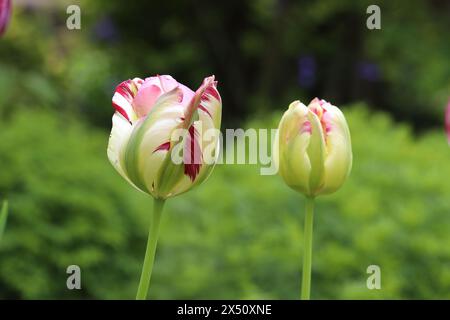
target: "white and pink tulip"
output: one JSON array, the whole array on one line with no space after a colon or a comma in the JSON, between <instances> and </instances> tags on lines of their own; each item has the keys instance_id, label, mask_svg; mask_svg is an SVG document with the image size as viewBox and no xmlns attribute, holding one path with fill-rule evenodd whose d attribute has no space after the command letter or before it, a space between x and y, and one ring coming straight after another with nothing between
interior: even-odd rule
<instances>
[{"instance_id":1,"label":"white and pink tulip","mask_svg":"<svg viewBox=\"0 0 450 320\"><path fill-rule=\"evenodd\" d=\"M148 77L144 80L137 78L125 81L118 85L112 100L112 104L116 111L112 118L113 125L108 147L108 158L118 172L131 184L138 189L151 195L157 199L165 199L185 192L206 179L209 175L214 166L214 162L205 161L202 151L206 147L212 148L215 154L219 155L219 145L218 136L213 139L204 140L202 134L210 129L219 129L221 122L221 98L217 89L217 83L213 76L205 78L202 84L195 92L168 75ZM181 147L183 160L180 165L172 161L171 153L175 146ZM174 134L182 129L187 133L183 139L174 138Z\"/></svg>"}]
</instances>

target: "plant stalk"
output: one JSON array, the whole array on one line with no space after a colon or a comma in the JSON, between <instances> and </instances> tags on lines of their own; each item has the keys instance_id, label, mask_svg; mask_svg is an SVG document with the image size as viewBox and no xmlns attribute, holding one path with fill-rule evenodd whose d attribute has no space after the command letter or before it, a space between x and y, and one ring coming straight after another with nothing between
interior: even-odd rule
<instances>
[{"instance_id":1,"label":"plant stalk","mask_svg":"<svg viewBox=\"0 0 450 320\"><path fill-rule=\"evenodd\" d=\"M145 300L147 296L154 262L155 255L159 233L159 229L162 212L165 200L159 199L154 199L154 205L152 221L149 230L146 252L139 284L137 293L136 300Z\"/></svg>"},{"instance_id":2,"label":"plant stalk","mask_svg":"<svg viewBox=\"0 0 450 320\"><path fill-rule=\"evenodd\" d=\"M306 197L306 210L304 230L304 246L303 267L302 274L301 297L302 300L310 300L311 274L312 252L313 227L314 205L314 197Z\"/></svg>"}]
</instances>

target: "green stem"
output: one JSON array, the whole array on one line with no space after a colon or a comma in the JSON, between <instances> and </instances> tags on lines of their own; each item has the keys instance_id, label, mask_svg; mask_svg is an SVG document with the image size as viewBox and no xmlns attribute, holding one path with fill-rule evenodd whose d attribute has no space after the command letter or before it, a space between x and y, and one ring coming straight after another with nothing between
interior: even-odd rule
<instances>
[{"instance_id":1,"label":"green stem","mask_svg":"<svg viewBox=\"0 0 450 320\"><path fill-rule=\"evenodd\" d=\"M313 226L314 204L314 197L306 197L306 210L304 230L304 246L303 269L302 279L301 294L301 300L310 300L311 274L312 248Z\"/></svg>"},{"instance_id":2,"label":"green stem","mask_svg":"<svg viewBox=\"0 0 450 320\"><path fill-rule=\"evenodd\" d=\"M148 291L153 267L159 232L160 221L163 207L166 200L158 199L154 199L154 206L152 222L150 226L147 244L144 262L141 275L138 289L136 297L136 300L145 300L147 296Z\"/></svg>"}]
</instances>

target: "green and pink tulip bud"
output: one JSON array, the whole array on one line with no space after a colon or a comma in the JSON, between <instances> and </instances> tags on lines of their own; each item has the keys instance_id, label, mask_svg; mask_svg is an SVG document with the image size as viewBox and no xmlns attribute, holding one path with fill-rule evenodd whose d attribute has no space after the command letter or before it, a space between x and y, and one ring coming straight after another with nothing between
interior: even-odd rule
<instances>
[{"instance_id":1,"label":"green and pink tulip bud","mask_svg":"<svg viewBox=\"0 0 450 320\"><path fill-rule=\"evenodd\" d=\"M341 187L349 175L352 165L352 153L350 133L345 117L339 109L326 101L315 98L307 107L299 101L292 102L288 109L284 114L279 124L278 133L275 143L275 150L278 150L278 159L279 173L289 187L310 197L333 193Z\"/></svg>"},{"instance_id":2,"label":"green and pink tulip bud","mask_svg":"<svg viewBox=\"0 0 450 320\"><path fill-rule=\"evenodd\" d=\"M341 187L349 175L352 165L352 153L350 133L345 117L339 109L326 101L314 98L307 107L299 101L293 101L281 119L274 145L274 153L280 174L288 186L306 196L304 235L304 247L301 292L301 299L310 299L314 208L314 198L319 195L333 193Z\"/></svg>"}]
</instances>

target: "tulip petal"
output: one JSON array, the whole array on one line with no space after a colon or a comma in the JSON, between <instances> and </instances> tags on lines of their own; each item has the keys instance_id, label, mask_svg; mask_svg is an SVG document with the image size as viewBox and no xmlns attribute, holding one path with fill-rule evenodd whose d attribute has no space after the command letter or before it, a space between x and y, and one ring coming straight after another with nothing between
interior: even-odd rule
<instances>
[{"instance_id":1,"label":"tulip petal","mask_svg":"<svg viewBox=\"0 0 450 320\"><path fill-rule=\"evenodd\" d=\"M201 171L203 160L202 150L207 144L212 143L216 145L218 141L206 141L203 137L198 135L198 131L202 133L210 129L219 129L221 120L221 99L216 87L218 81L214 81L214 75L204 79L201 86L197 90L191 100L186 110L184 120L184 128L188 128L190 132L185 142L185 151L184 155L185 159L185 173L193 183ZM202 181L204 180L212 168L206 167L206 171L202 172ZM200 126L200 131L195 129ZM195 161L192 161L193 156L195 156Z\"/></svg>"},{"instance_id":2,"label":"tulip petal","mask_svg":"<svg viewBox=\"0 0 450 320\"><path fill-rule=\"evenodd\" d=\"M204 92L202 95L199 106L199 120L194 123L194 126L201 136L198 138L201 150L208 150L208 154L202 154L202 162L204 163L201 167L197 177L194 182L194 185L198 185L207 179L211 173L220 154L220 137L219 133L221 121L222 108L221 97L216 87L217 85L217 81L212 81L208 87L206 87ZM210 130L215 130L215 132L207 132ZM213 157L212 160L208 157Z\"/></svg>"},{"instance_id":3,"label":"tulip petal","mask_svg":"<svg viewBox=\"0 0 450 320\"><path fill-rule=\"evenodd\" d=\"M141 191L146 191L137 187L128 177L124 168L123 158L124 152L133 128L131 124L122 116L117 112L113 115L112 122L112 128L108 144L107 152L108 158L111 163L118 173L126 180L132 185L136 188Z\"/></svg>"},{"instance_id":4,"label":"tulip petal","mask_svg":"<svg viewBox=\"0 0 450 320\"><path fill-rule=\"evenodd\" d=\"M148 85L144 83L141 87L133 101L132 105L138 117L144 117L147 115L151 108L155 103L158 98L162 93L160 87L152 84Z\"/></svg>"},{"instance_id":5,"label":"tulip petal","mask_svg":"<svg viewBox=\"0 0 450 320\"><path fill-rule=\"evenodd\" d=\"M323 131L321 123L317 115L313 111L309 110L308 114L308 118L311 126L311 136L307 151L311 165L311 170L309 182L310 190L312 196L323 184L324 180L324 166L326 154L325 147L325 140Z\"/></svg>"},{"instance_id":6,"label":"tulip petal","mask_svg":"<svg viewBox=\"0 0 450 320\"><path fill-rule=\"evenodd\" d=\"M213 81L213 82L209 84L209 86L205 88L204 92L202 95L201 100L199 105L199 109L206 113L208 115L212 118L214 118L213 113L218 111L220 112L221 111L216 109L219 108L220 110L221 104L221 98L219 93L217 89L216 90L217 82L218 81ZM205 81L207 81L206 78Z\"/></svg>"},{"instance_id":7,"label":"tulip petal","mask_svg":"<svg viewBox=\"0 0 450 320\"><path fill-rule=\"evenodd\" d=\"M172 161L170 152L168 152L163 160L160 170L158 171L154 181L155 192L158 196L162 198L166 198L174 195L172 190L185 178L184 171L184 163L176 164Z\"/></svg>"},{"instance_id":8,"label":"tulip petal","mask_svg":"<svg viewBox=\"0 0 450 320\"><path fill-rule=\"evenodd\" d=\"M197 90L191 100L185 111L184 124L183 128L187 129L191 126L193 122L197 120L199 116L198 113L198 109L203 102L203 106L200 110L211 115L211 111L207 109L205 105L207 99L212 96L211 93L215 90L215 86L216 82L214 80L214 76L211 76L204 79L202 84ZM206 93L207 89L210 93Z\"/></svg>"},{"instance_id":9,"label":"tulip petal","mask_svg":"<svg viewBox=\"0 0 450 320\"><path fill-rule=\"evenodd\" d=\"M198 133L195 129L194 125L190 125L192 126L188 129L189 133L186 138L186 142L185 143L183 157L184 155L184 174L188 176L193 183L200 170L202 163L202 153L200 145L198 141L199 140Z\"/></svg>"},{"instance_id":10,"label":"tulip petal","mask_svg":"<svg viewBox=\"0 0 450 320\"><path fill-rule=\"evenodd\" d=\"M279 172L282 177L288 186L302 193L309 194L309 185L311 166L307 151L311 135L309 126L310 126L307 116L308 110L305 105L298 101L294 101L289 108L284 114L280 122L275 140L274 149L279 153L275 157L278 163Z\"/></svg>"},{"instance_id":11,"label":"tulip petal","mask_svg":"<svg viewBox=\"0 0 450 320\"><path fill-rule=\"evenodd\" d=\"M124 117L127 121L131 122L135 121L138 117L132 106L133 100L143 80L136 78L132 80L128 80L124 81L117 86L112 100L112 104L116 111Z\"/></svg>"},{"instance_id":12,"label":"tulip petal","mask_svg":"<svg viewBox=\"0 0 450 320\"><path fill-rule=\"evenodd\" d=\"M181 170L176 164L170 163L166 165L173 168L166 168L166 172L161 172L160 179L167 189L170 189L170 196L178 195L207 179L211 172L219 155L219 136L217 135L210 140L204 139L203 135L210 129L219 129L221 120L221 101L220 96L216 88L217 83L213 76L204 79L202 84L192 97L184 112L183 123L180 127L186 129L187 133L180 142L176 140L175 144L179 143L183 143L182 149L183 153L184 177L181 177L178 181L169 177L168 179L169 172L176 177ZM203 153L206 147L214 149L214 153L215 161L209 161L205 163ZM184 105L185 100L181 101Z\"/></svg>"},{"instance_id":13,"label":"tulip petal","mask_svg":"<svg viewBox=\"0 0 450 320\"><path fill-rule=\"evenodd\" d=\"M170 150L170 142L166 142L160 145L160 146L156 148L154 152L165 150L167 151Z\"/></svg>"},{"instance_id":14,"label":"tulip petal","mask_svg":"<svg viewBox=\"0 0 450 320\"><path fill-rule=\"evenodd\" d=\"M182 99L182 90L178 87L159 97L155 104L145 118L138 121L136 127L133 131L128 145L125 152L125 161L127 174L134 183L141 188L145 188L150 193L156 196L160 196L158 189L157 175L166 157L170 155L167 150L157 150L161 145L170 141L172 131L180 125L184 112L184 107L179 103Z\"/></svg>"},{"instance_id":15,"label":"tulip petal","mask_svg":"<svg viewBox=\"0 0 450 320\"><path fill-rule=\"evenodd\" d=\"M327 134L327 156L325 162L325 172L324 185L320 193L325 194L331 193L340 188L347 178L350 173L352 165L352 161L351 138L347 123L343 114L338 108L328 103L326 107L327 112L324 115L325 122L330 125L330 129Z\"/></svg>"}]
</instances>

